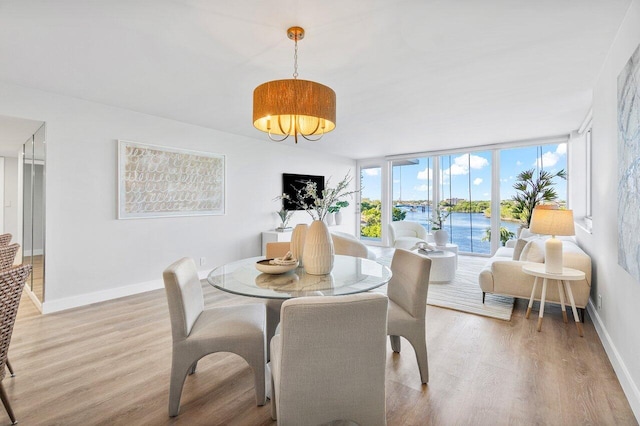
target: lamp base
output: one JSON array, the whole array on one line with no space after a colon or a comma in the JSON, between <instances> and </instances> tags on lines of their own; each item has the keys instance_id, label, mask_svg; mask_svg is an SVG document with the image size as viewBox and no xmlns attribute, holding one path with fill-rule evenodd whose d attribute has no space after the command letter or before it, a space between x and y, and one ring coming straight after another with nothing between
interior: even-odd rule
<instances>
[{"instance_id":1,"label":"lamp base","mask_svg":"<svg viewBox=\"0 0 640 426\"><path fill-rule=\"evenodd\" d=\"M563 260L562 247L563 249L562 241L557 239L553 236L545 242L545 272L552 274L562 274L563 270Z\"/></svg>"}]
</instances>

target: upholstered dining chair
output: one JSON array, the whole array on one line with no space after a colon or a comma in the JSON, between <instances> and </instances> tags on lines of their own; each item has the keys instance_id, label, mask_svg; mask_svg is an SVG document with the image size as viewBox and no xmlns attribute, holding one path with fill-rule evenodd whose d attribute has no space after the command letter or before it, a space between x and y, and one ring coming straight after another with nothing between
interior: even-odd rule
<instances>
[{"instance_id":1,"label":"upholstered dining chair","mask_svg":"<svg viewBox=\"0 0 640 426\"><path fill-rule=\"evenodd\" d=\"M195 262L190 258L182 258L168 267L163 273L164 282L171 320L173 347L169 399L169 416L177 416L179 412L181 395L186 375L194 373L199 359L214 352L232 352L245 359L253 371L257 406L264 405L266 401L265 392L265 367L266 363L265 348L265 308L263 304L251 304L205 309L202 286L197 273Z\"/></svg>"},{"instance_id":2,"label":"upholstered dining chair","mask_svg":"<svg viewBox=\"0 0 640 426\"><path fill-rule=\"evenodd\" d=\"M9 244L12 238L12 234L8 233L5 233L0 235L0 246L5 246Z\"/></svg>"},{"instance_id":3,"label":"upholstered dining chair","mask_svg":"<svg viewBox=\"0 0 640 426\"><path fill-rule=\"evenodd\" d=\"M267 259L272 259L278 257L282 257L287 254L288 251L291 250L291 243L287 241L277 241L279 242L267 243L267 252L266 250Z\"/></svg>"},{"instance_id":4,"label":"upholstered dining chair","mask_svg":"<svg viewBox=\"0 0 640 426\"><path fill-rule=\"evenodd\" d=\"M431 260L427 257L402 249L396 249L393 256L391 265L392 277L388 285L387 293L389 300L388 323L388 332L393 351L399 354L401 349L400 336L405 337L413 346L416 356L422 383L427 384L429 378L428 367L425 318L426 314L426 303L431 265Z\"/></svg>"},{"instance_id":5,"label":"upholstered dining chair","mask_svg":"<svg viewBox=\"0 0 640 426\"><path fill-rule=\"evenodd\" d=\"M386 425L385 396L386 332L387 297L378 293L361 293L347 296L331 296L301 297L285 301L282 306L280 332L273 337L271 344L272 397L271 413L281 426L292 425L316 425L339 420L348 420L361 425Z\"/></svg>"},{"instance_id":6,"label":"upholstered dining chair","mask_svg":"<svg viewBox=\"0 0 640 426\"><path fill-rule=\"evenodd\" d=\"M0 270L8 269L12 267L16 257L16 255L20 247L20 245L16 243L10 245L4 246L0 246Z\"/></svg>"},{"instance_id":7,"label":"upholstered dining chair","mask_svg":"<svg viewBox=\"0 0 640 426\"><path fill-rule=\"evenodd\" d=\"M17 312L23 288L27 278L31 271L32 265L22 265L16 267L0 271L0 309L2 321L0 325L0 397L5 408L13 424L17 423L14 413L12 409L6 392L3 386L2 381L5 375L5 363L7 359L8 351Z\"/></svg>"}]
</instances>

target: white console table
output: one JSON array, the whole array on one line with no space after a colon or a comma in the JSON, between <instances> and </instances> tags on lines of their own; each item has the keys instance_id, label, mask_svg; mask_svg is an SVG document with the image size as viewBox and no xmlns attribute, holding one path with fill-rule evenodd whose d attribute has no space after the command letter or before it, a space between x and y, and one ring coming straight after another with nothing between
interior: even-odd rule
<instances>
[{"instance_id":1,"label":"white console table","mask_svg":"<svg viewBox=\"0 0 640 426\"><path fill-rule=\"evenodd\" d=\"M291 241L292 230L288 230L280 232L274 230L266 231L262 232L262 255L266 257L266 244L270 242L287 242Z\"/></svg>"}]
</instances>

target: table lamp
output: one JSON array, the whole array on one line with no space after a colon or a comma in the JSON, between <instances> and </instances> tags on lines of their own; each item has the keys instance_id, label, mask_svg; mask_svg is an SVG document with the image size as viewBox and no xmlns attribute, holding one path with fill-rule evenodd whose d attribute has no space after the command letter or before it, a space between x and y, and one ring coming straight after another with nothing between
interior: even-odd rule
<instances>
[{"instance_id":1,"label":"table lamp","mask_svg":"<svg viewBox=\"0 0 640 426\"><path fill-rule=\"evenodd\" d=\"M559 210L539 208L535 208L533 212L530 227L532 233L547 235L552 235L545 243L545 272L553 274L561 274L563 269L562 241L555 238L555 236L571 236L575 234L573 215L572 210Z\"/></svg>"}]
</instances>

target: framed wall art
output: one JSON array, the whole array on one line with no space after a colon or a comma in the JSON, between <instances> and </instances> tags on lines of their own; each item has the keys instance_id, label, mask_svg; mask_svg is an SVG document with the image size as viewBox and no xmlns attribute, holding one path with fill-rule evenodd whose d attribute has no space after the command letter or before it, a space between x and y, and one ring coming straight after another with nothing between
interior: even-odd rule
<instances>
[{"instance_id":1,"label":"framed wall art","mask_svg":"<svg viewBox=\"0 0 640 426\"><path fill-rule=\"evenodd\" d=\"M187 150L119 140L118 145L118 219L166 217L172 216L225 215L225 155Z\"/></svg>"},{"instance_id":2,"label":"framed wall art","mask_svg":"<svg viewBox=\"0 0 640 426\"><path fill-rule=\"evenodd\" d=\"M638 236L640 232L640 170L640 46L638 46L618 76L618 103L617 107L618 131L618 263L638 281L640 281L640 240Z\"/></svg>"}]
</instances>

